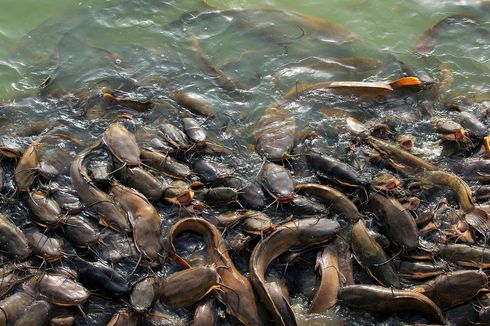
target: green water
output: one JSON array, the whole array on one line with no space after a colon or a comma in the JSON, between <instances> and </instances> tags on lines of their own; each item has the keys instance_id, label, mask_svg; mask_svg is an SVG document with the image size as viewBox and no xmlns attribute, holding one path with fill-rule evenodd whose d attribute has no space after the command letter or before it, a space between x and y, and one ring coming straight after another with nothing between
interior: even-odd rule
<instances>
[{"instance_id":1,"label":"green water","mask_svg":"<svg viewBox=\"0 0 490 326\"><path fill-rule=\"evenodd\" d=\"M288 113L296 118L297 130L316 130L323 147L335 153L346 153L347 137L337 125L339 118L322 113L326 108L339 107L359 119L369 123L381 121L393 122L396 132L417 134L422 151L431 158L440 154L431 147L438 139L431 126L431 119L452 116L444 107L445 100L463 97L473 114L483 113L479 103L490 99L490 5L488 1L323 0L301 1L292 0L214 1L181 0L169 1L145 0L68 1L38 0L3 0L0 15L0 135L37 135L41 126L53 126L53 122L68 121L66 129L88 143L98 138L119 112L101 110L97 102L104 89L110 89L122 96L142 100L160 100L173 102L176 89L201 93L220 114L216 121L202 120L217 142L232 150L237 171L251 178L258 174L263 159L254 152L253 129L266 107L299 82L342 81L391 81L404 75L400 62L437 81L443 66L452 81L437 101L425 102L424 94L404 97L378 105L363 105L348 97L336 97L331 94L315 93L310 101L296 101L287 107ZM422 54L414 50L420 35L440 20L450 15L465 15L479 24L459 22L439 31L433 50ZM192 44L192 38L198 39L202 55L229 77L243 84L246 91L238 94L227 91L198 64ZM151 112L128 112L136 116L137 128L154 127L164 120L180 125L178 112L155 106ZM306 303L296 297L294 307L302 324L323 325L336 317L304 315ZM370 59L374 66L355 70L347 63L360 57ZM354 324L377 323L371 316L357 316L347 320ZM421 106L432 114L421 117L415 114ZM334 60L334 64L318 70L315 65Z\"/></svg>"},{"instance_id":2,"label":"green water","mask_svg":"<svg viewBox=\"0 0 490 326\"><path fill-rule=\"evenodd\" d=\"M134 98L145 99L157 98L172 99L174 91L178 89L206 94L223 114L242 121L238 133L251 135L254 124L267 106L298 82L316 82L328 80L378 81L395 79L401 77L400 62L436 81L442 69L451 83L444 92L444 98L457 98L463 96L473 102L488 99L490 74L489 51L489 2L441 1L309 1L304 4L296 1L215 1L203 2L195 0L165 1L134 0L128 1L46 1L7 2L0 13L0 101L11 106L1 117L4 121L0 127L5 132L15 132L27 115L36 120L59 118L60 112L32 99L41 92L52 100L100 94L103 87L119 90ZM249 90L248 97L232 98L213 83L196 60L191 40L194 36L198 40L201 53L210 63ZM440 29L431 52L421 54L413 51L421 34L443 18L452 15L470 17L470 23L461 20ZM358 71L337 65L319 69L311 67L326 60L354 60L359 57L377 61L376 67ZM290 109L303 127L325 119L313 116L311 104ZM48 80L49 87L40 91L40 85ZM411 131L418 126L411 125L401 131ZM66 119L73 113L62 112ZM421 134L422 138L431 138L430 134ZM246 142L254 142L250 135Z\"/></svg>"},{"instance_id":3,"label":"green water","mask_svg":"<svg viewBox=\"0 0 490 326\"><path fill-rule=\"evenodd\" d=\"M59 43L69 52L74 51L82 61L86 43L111 50L111 45L124 43L148 48L169 50L162 39L165 25L186 12L204 10L208 5L219 9L279 9L297 12L333 21L340 24L357 35L362 42L372 47L395 55L401 60L427 68L434 65L434 57L452 61L456 78L460 77L457 87L467 88L482 87L467 79L474 78L474 82L488 82L489 67L488 56L488 42L483 44L467 38L475 37L470 33L457 34L443 40L444 53L436 50L435 55L427 57L416 56L412 53L417 37L430 26L446 16L457 14L467 14L478 19L485 29L490 25L488 3L484 1L392 1L388 0L376 1L351 0L347 1L309 1L305 3L296 1L215 1L203 2L186 0L173 2L153 1L66 1L32 0L20 1L3 0L0 16L0 99L6 100L34 87L42 78L41 67L49 68L48 58L53 55L55 44L66 31L68 40ZM225 58L230 47L224 46L210 56L214 59ZM300 33L299 29L286 31L294 36ZM204 46L214 47L213 43Z\"/></svg>"}]
</instances>

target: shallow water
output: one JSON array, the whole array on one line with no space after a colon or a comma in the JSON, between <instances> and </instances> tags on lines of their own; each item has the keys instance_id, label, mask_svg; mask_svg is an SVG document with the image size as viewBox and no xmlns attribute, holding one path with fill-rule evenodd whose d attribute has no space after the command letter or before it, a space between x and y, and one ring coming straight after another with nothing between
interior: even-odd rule
<instances>
[{"instance_id":1,"label":"shallow water","mask_svg":"<svg viewBox=\"0 0 490 326\"><path fill-rule=\"evenodd\" d=\"M296 119L297 129L316 133L315 146L344 158L349 141L341 126L347 114L363 121L388 123L394 132L416 134L418 149L427 160L440 158L439 136L433 132L432 121L437 118L451 118L456 114L443 106L454 99L464 100L468 110L480 116L485 106L482 102L490 100L490 7L489 1L361 0L309 1L305 4L298 1L200 1L114 0L98 1L3 0L0 18L0 135L36 136L54 128L86 142L99 138L110 122L122 111L135 116L137 128L144 130L167 121L180 125L180 112L174 102L176 89L203 94L218 113L217 120L199 119L210 131L212 141L225 145L232 153L236 171L252 179L259 171L263 160L254 151L254 132L258 120L269 105L300 82L341 81L392 81L407 73L407 65L417 75L448 83L434 99L429 91L411 92L381 101L359 101L359 97L341 96L327 92L317 91L288 105L287 112ZM102 89L111 89L119 96L142 100L157 100L161 103L144 113L125 108L117 112L100 104ZM200 64L192 43L193 38L199 42L199 53L227 76L243 86L244 91L230 92ZM433 48L423 54L415 50L421 35L440 20L451 15L466 16L451 25L443 26L434 38ZM337 316L306 316L302 315L299 322L311 325L324 324L325 320L342 325ZM378 324L372 317L347 313L347 324ZM294 310L305 310L306 303L300 294L294 301ZM97 323L95 314L90 316L92 323ZM303 176L297 171L298 180Z\"/></svg>"}]
</instances>

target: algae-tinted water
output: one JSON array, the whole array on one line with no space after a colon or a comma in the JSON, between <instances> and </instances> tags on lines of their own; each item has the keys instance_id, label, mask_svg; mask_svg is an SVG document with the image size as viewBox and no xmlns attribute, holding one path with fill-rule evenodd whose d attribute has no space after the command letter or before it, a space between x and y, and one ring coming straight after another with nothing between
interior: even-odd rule
<instances>
[{"instance_id":1,"label":"algae-tinted water","mask_svg":"<svg viewBox=\"0 0 490 326\"><path fill-rule=\"evenodd\" d=\"M86 142L99 137L116 114L90 103L105 88L119 91L122 95L140 100L155 99L172 102L176 89L204 94L219 113L218 120L205 122L216 142L221 142L234 153L237 171L252 177L258 173L263 160L253 151L255 125L267 106L299 82L315 82L327 80L375 81L396 79L403 75L405 65L436 80L441 73L450 74L451 83L442 95L445 99L463 97L471 104L489 100L490 62L490 4L484 1L366 1L362 0L336 1L215 1L201 2L196 0L162 1L139 0L81 1L15 1L5 0L0 15L0 135L34 135L43 130L60 126L53 121L64 121L64 128ZM414 94L382 103L358 105L355 99L320 93L311 98L288 106L288 113L296 118L299 129L316 131L324 148L340 155L345 153L347 142L338 126L338 109L362 120L372 118L392 122L397 132L417 134L426 158L439 156L439 150L433 146L438 138L431 126L431 117L451 117L453 113L445 110L442 101L423 102ZM209 75L198 62L192 39L198 39L201 54L228 76L241 84L246 91L235 93L224 90L215 77ZM153 111L138 115L138 126L153 127L164 119L178 124L179 115L172 105L160 104ZM433 33L433 47L426 53L415 52L415 48L422 34L442 18L456 14L464 18ZM309 319L310 325L328 320L339 324L335 316L316 316ZM360 315L346 316L350 324L377 323L371 317L360 323ZM301 296L295 299L295 309L303 310L305 303ZM469 109L478 114L481 107L474 105Z\"/></svg>"}]
</instances>

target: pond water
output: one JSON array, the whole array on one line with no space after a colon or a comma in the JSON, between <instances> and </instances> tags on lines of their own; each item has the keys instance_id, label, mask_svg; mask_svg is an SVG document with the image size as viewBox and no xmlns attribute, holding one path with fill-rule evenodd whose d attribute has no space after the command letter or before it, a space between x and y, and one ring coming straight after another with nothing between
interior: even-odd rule
<instances>
[{"instance_id":1,"label":"pond water","mask_svg":"<svg viewBox=\"0 0 490 326\"><path fill-rule=\"evenodd\" d=\"M445 167L462 157L471 155L464 151L448 152L439 145L440 134L434 132L434 120L456 118L457 112L446 108L452 103L458 103L477 116L488 126L488 102L490 98L490 1L315 0L307 1L282 0L224 1L94 0L72 1L34 0L3 0L0 17L0 135L33 139L54 130L86 144L100 138L107 126L122 113L131 114L134 118L138 136L166 121L181 126L180 118L190 115L175 103L177 90L202 94L217 113L215 120L197 115L198 121L209 130L209 141L224 146L229 155L219 162L233 165L236 172L252 180L260 173L264 159L255 152L255 132L266 109L290 90L309 83L328 81L381 82L385 85L404 76L416 76L432 87L406 91L394 97L377 98L339 94L319 89L293 98L284 108L287 115L295 119L297 143L306 139L323 152L353 162L368 176L380 170L346 155L351 140L343 125L348 116L370 125L384 124L390 127L392 135L411 134L416 136L419 155ZM298 290L293 299L293 309L298 312L298 322L305 325L398 323L399 319L377 319L370 315L342 310L323 315L306 316L307 297ZM87 308L87 319L77 318L78 324L99 324L125 303L96 298ZM144 103L152 102L150 110L135 109L130 105L109 105L103 93ZM290 153L296 182L315 180L294 153ZM26 207L5 207L21 227L28 227ZM164 223L166 230L176 219L176 210L159 205L159 212L171 217ZM188 322L190 311L178 311L177 321ZM66 172L56 182L69 184L69 176ZM79 149L71 148L67 155L71 161ZM246 259L238 257L239 268L246 269ZM105 314L93 307L100 305L110 307ZM138 269L132 281L146 273ZM165 275L172 269L165 268L157 273ZM134 267L122 266L128 274ZM283 215L273 211L275 218Z\"/></svg>"}]
</instances>

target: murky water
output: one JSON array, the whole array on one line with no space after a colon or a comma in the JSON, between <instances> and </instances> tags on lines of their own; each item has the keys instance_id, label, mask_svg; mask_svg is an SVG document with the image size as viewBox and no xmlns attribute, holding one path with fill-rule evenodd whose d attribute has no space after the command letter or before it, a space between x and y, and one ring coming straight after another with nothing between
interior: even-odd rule
<instances>
[{"instance_id":1,"label":"murky water","mask_svg":"<svg viewBox=\"0 0 490 326\"><path fill-rule=\"evenodd\" d=\"M440 160L442 165L450 164L441 157L442 149L437 143L441 136L433 132L434 119L455 117L456 112L445 109L448 102L463 101L467 109L480 117L487 106L481 103L490 99L490 3L486 1L379 0L289 1L201 1L115 0L97 1L3 0L0 16L0 135L31 137L56 130L88 144L101 136L109 123L121 113L134 114L140 136L165 121L179 125L183 113L175 103L176 90L203 94L217 113L217 119L198 118L209 131L211 142L224 146L233 155L222 160L233 165L237 172L252 180L258 174L264 160L254 151L256 123L269 105L299 84L326 81L393 81L405 75L416 75L435 82L439 90L408 91L395 98L362 100L354 96L315 91L287 105L287 113L296 119L299 140L315 134L314 145L343 159L350 143L342 122L349 116L371 124L382 123L388 124L394 134L416 134L418 150L426 159ZM110 107L100 96L109 89L117 96L140 101L153 101L152 109L142 112L126 107ZM327 316L299 317L302 325L344 324L333 314ZM373 317L347 312L347 324L376 324L380 322ZM304 311L308 301L298 290L294 302L294 310ZM28 223L22 218L25 208L6 208L22 226ZM177 220L175 208L159 207L168 217L167 228ZM455 16L454 21L434 27L430 35L422 36L430 27L447 16ZM301 172L301 159L294 173L297 180L310 180L312 176ZM99 305L120 306L125 304L91 301L94 311ZM97 313L91 314L88 306L90 324L97 324ZM367 176L377 169L360 164ZM80 148L70 148L68 156L73 157ZM178 314L186 321L190 314L185 311ZM69 184L69 177L56 181ZM247 263L242 261L239 268L245 269ZM109 313L99 313L107 320ZM144 273L137 272L132 279Z\"/></svg>"}]
</instances>

